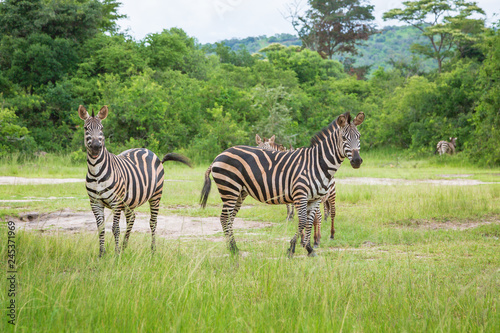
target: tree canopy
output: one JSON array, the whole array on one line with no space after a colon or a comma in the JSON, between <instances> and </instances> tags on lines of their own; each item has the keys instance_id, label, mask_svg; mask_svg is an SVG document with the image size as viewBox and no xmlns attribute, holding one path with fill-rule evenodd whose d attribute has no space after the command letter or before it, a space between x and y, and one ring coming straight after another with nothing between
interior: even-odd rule
<instances>
[{"instance_id":1,"label":"tree canopy","mask_svg":"<svg viewBox=\"0 0 500 333\"><path fill-rule=\"evenodd\" d=\"M413 154L433 154L437 141L458 136L457 150L463 158L482 165L500 165L498 143L500 138L499 59L500 42L498 29L486 28L481 21L471 20L467 13L447 16L445 25L457 33L440 70L420 66L422 53L411 58L394 50L391 66L374 68L363 77L334 59L325 59L317 51L292 44L267 44L255 55L245 47L232 48L224 42L204 47L180 28L172 28L150 34L138 41L116 30L119 3L115 1L75 0L57 1L9 1L0 2L0 157L16 152L30 157L38 150L71 154L76 162L85 160L82 125L76 111L81 103L91 110L107 104L111 112L104 124L107 148L114 153L133 147L146 147L160 154L175 150L187 155L197 162L207 163L228 146L240 144L254 145L255 133L265 136L277 135L277 142L296 147L308 145L312 136L344 112L365 112L361 141L362 149L394 148L405 149ZM402 48L409 43L405 38L417 30L404 27L404 34L389 29L375 36L372 53L384 54L384 41L390 39L401 40ZM248 42L258 45L264 38L249 38ZM426 29L431 26L423 24L424 38Z\"/></svg>"},{"instance_id":2,"label":"tree canopy","mask_svg":"<svg viewBox=\"0 0 500 333\"><path fill-rule=\"evenodd\" d=\"M484 20L469 18L475 13L484 14L483 10L477 6L476 2L467 2L463 0L419 0L402 2L406 6L402 9L392 9L382 15L384 20L392 19L396 19L409 24L422 31L424 36L428 38L431 44L425 44L417 43L412 46L415 52L436 60L438 65L439 72L441 72L444 59L449 58L454 54L454 48L463 48L472 43L481 30L484 25Z\"/></svg>"},{"instance_id":3,"label":"tree canopy","mask_svg":"<svg viewBox=\"0 0 500 333\"><path fill-rule=\"evenodd\" d=\"M317 51L322 57L332 59L333 55L347 53L355 55L358 53L357 47L363 40L367 40L369 36L375 32L375 28L371 22L374 20L373 11L374 6L370 5L363 5L364 0L339 0L335 1L313 0L309 0L308 3L310 7L303 15L292 13L291 16L292 23L302 41L304 46Z\"/></svg>"}]
</instances>

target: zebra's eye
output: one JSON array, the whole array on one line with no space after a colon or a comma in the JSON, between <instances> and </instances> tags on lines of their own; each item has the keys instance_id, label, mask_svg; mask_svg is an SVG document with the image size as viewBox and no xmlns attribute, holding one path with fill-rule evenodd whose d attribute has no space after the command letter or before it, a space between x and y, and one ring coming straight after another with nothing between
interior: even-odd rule
<instances>
[{"instance_id":1,"label":"zebra's eye","mask_svg":"<svg viewBox=\"0 0 500 333\"><path fill-rule=\"evenodd\" d=\"M347 141L347 138L344 134L342 137L343 141Z\"/></svg>"}]
</instances>

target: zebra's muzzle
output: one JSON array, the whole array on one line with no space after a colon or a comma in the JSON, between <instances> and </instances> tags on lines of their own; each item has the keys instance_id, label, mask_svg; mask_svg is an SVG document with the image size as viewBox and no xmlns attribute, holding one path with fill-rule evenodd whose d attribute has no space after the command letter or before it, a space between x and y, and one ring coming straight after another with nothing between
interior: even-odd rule
<instances>
[{"instance_id":1,"label":"zebra's muzzle","mask_svg":"<svg viewBox=\"0 0 500 333\"><path fill-rule=\"evenodd\" d=\"M356 169L360 167L363 161L362 158L361 158L358 150L353 150L352 153L352 158L350 162L352 167Z\"/></svg>"},{"instance_id":2,"label":"zebra's muzzle","mask_svg":"<svg viewBox=\"0 0 500 333\"><path fill-rule=\"evenodd\" d=\"M93 158L97 158L101 152L103 145L97 140L95 140L93 139L90 144L88 148L88 152L91 156Z\"/></svg>"},{"instance_id":3,"label":"zebra's muzzle","mask_svg":"<svg viewBox=\"0 0 500 333\"><path fill-rule=\"evenodd\" d=\"M98 150L97 150L92 149L88 150L89 155L93 158L94 158L94 159L98 157L101 151L100 149Z\"/></svg>"}]
</instances>

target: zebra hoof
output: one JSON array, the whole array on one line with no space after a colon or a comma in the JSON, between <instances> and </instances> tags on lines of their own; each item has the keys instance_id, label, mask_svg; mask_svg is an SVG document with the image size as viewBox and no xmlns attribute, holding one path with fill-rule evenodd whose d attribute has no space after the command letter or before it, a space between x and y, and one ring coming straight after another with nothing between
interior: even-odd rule
<instances>
[{"instance_id":1,"label":"zebra hoof","mask_svg":"<svg viewBox=\"0 0 500 333\"><path fill-rule=\"evenodd\" d=\"M291 250L290 247L287 252L287 257L290 259L292 259L294 254Z\"/></svg>"},{"instance_id":2,"label":"zebra hoof","mask_svg":"<svg viewBox=\"0 0 500 333\"><path fill-rule=\"evenodd\" d=\"M319 248L319 244L314 244L313 248L314 247L315 248Z\"/></svg>"},{"instance_id":3,"label":"zebra hoof","mask_svg":"<svg viewBox=\"0 0 500 333\"><path fill-rule=\"evenodd\" d=\"M308 257L317 257L317 255L315 251L310 251L312 252L308 253Z\"/></svg>"},{"instance_id":4,"label":"zebra hoof","mask_svg":"<svg viewBox=\"0 0 500 333\"><path fill-rule=\"evenodd\" d=\"M330 240L334 240L334 236L332 236L331 235Z\"/></svg>"}]
</instances>

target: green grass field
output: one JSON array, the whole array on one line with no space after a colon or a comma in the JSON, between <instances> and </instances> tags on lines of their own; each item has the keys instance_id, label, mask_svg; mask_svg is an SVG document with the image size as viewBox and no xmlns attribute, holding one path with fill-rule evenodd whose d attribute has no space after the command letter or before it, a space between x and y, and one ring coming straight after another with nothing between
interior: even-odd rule
<instances>
[{"instance_id":1,"label":"green grass field","mask_svg":"<svg viewBox=\"0 0 500 333\"><path fill-rule=\"evenodd\" d=\"M297 225L297 218L292 222L285 222L286 207L261 204L250 198L243 203L251 207L240 211L238 216L250 220L272 222L272 227L235 232L240 255L231 257L220 234L200 238L186 237L176 240L158 238L156 255L150 255L150 234L134 233L126 251L119 256L114 255L112 234L106 233L107 255L99 260L97 235L93 233L43 233L22 231L18 221L16 236L16 327L8 324L8 283L7 222L0 225L0 243L2 278L0 331L71 332L194 331L243 332L500 332L500 184L465 186L445 186L416 183L412 185L342 185L342 179L348 177L372 177L414 180L423 179L449 179L450 175L489 182L500 182L500 169L481 169L461 162L459 156L422 159L396 156L386 152L369 152L362 155L365 162L358 171L345 164L338 173L336 239L328 240L330 223L323 223L321 244L316 258L308 258L304 249L298 247L295 258L287 259L286 252ZM0 185L0 215L4 221L26 211L53 212L68 208L75 211L90 211L84 182L60 185ZM220 215L221 203L214 185L205 211L198 208L198 203L206 165L193 168L166 163L166 181L160 213L207 217ZM0 161L0 176L59 178L85 178L86 165L72 165L67 157L49 156L25 163L8 160ZM43 200L34 202L8 202L4 200L24 200L28 198ZM138 211L149 212L146 205Z\"/></svg>"}]
</instances>

